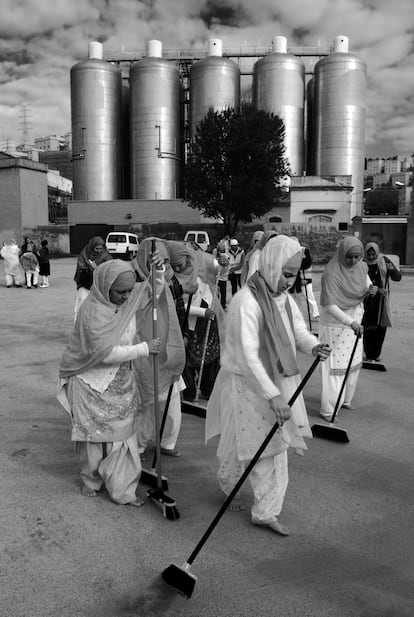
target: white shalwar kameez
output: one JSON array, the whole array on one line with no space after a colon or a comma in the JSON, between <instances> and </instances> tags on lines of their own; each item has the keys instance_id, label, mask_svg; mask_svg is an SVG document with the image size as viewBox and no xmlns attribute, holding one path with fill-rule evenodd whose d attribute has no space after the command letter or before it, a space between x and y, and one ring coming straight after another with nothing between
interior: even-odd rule
<instances>
[{"instance_id":1,"label":"white shalwar kameez","mask_svg":"<svg viewBox=\"0 0 414 617\"><path fill-rule=\"evenodd\" d=\"M220 433L217 455L220 463L218 474L220 488L228 495L243 472L246 462L251 460L276 420L269 402L273 397L280 395L288 402L301 380L299 374L289 377L278 373L277 384L272 381L270 362L264 339L262 310L247 286L242 288L232 300L226 320L226 341L221 360L221 368L208 404L206 422L206 441ZM288 482L288 468L287 449L289 445L297 448L308 449L302 437L312 437L302 394L292 406L292 416L277 432L268 445L249 476L254 495L254 503L251 509L252 520L264 523L271 522L281 511ZM320 342L307 331L303 317L294 300L286 292L272 298L277 306L295 353L297 348L310 355L313 347ZM292 323L286 309L287 301L290 305Z\"/></svg>"},{"instance_id":2,"label":"white shalwar kameez","mask_svg":"<svg viewBox=\"0 0 414 617\"><path fill-rule=\"evenodd\" d=\"M327 344L331 347L332 351L328 359L321 364L322 387L320 415L327 420L331 420L343 381L355 341L355 334L350 324L355 321L361 323L363 315L363 303L344 311L335 305L320 306L319 341ZM362 336L358 343L343 392L339 402L338 409L344 404L350 405L355 392L363 357ZM369 285L367 279L367 290Z\"/></svg>"}]
</instances>

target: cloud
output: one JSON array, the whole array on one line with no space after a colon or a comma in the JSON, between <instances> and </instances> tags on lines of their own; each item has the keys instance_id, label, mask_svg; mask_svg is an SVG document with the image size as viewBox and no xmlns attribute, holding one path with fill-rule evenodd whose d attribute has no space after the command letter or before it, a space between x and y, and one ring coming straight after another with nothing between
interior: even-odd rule
<instances>
[{"instance_id":1,"label":"cloud","mask_svg":"<svg viewBox=\"0 0 414 617\"><path fill-rule=\"evenodd\" d=\"M31 137L70 130L70 67L87 56L88 41L97 40L103 43L105 52L144 51L148 41L154 38L162 41L164 50L207 50L207 38L222 38L224 47L270 47L274 35L287 36L288 46L330 46L337 35L347 35L350 41L350 51L360 55L368 64L367 150L369 156L413 152L414 107L412 98L414 74L413 0L399 0L395 3L384 0L198 0L78 0L30 0L30 20L27 0L2 0L0 30L0 128L5 135L19 140L19 109L23 101L27 101L32 111Z\"/></svg>"}]
</instances>

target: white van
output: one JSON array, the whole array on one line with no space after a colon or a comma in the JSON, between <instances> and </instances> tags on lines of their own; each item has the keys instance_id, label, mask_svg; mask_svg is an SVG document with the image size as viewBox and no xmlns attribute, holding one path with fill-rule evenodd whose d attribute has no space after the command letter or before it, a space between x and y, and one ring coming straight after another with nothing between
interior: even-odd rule
<instances>
[{"instance_id":1,"label":"white van","mask_svg":"<svg viewBox=\"0 0 414 617\"><path fill-rule=\"evenodd\" d=\"M106 246L109 253L114 257L126 260L132 260L136 255L138 250L139 242L138 236L132 233L117 231L115 232L111 232L107 235L106 242Z\"/></svg>"},{"instance_id":2,"label":"white van","mask_svg":"<svg viewBox=\"0 0 414 617\"><path fill-rule=\"evenodd\" d=\"M209 236L207 232L203 231L196 230L192 230L185 233L184 241L188 242L192 242L196 244L206 252L210 244Z\"/></svg>"}]
</instances>

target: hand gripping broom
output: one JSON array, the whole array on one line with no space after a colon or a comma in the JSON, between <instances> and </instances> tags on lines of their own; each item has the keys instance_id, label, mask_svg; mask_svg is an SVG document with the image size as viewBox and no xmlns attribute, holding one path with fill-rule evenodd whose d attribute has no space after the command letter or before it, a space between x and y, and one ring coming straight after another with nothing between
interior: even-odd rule
<instances>
[{"instance_id":1,"label":"hand gripping broom","mask_svg":"<svg viewBox=\"0 0 414 617\"><path fill-rule=\"evenodd\" d=\"M159 408L158 391L158 357L155 353L153 356L153 374L154 396L155 429L156 441L156 458L157 488L152 488L147 490L147 497L156 505L161 509L164 517L170 520L175 520L179 518L179 514L177 509L175 500L165 494L163 487L163 481L161 469L161 448ZM158 333L157 322L156 274L155 267L153 263L151 269L152 295L153 325L153 338L157 338ZM152 242L152 255L155 251L155 239Z\"/></svg>"},{"instance_id":2,"label":"hand gripping broom","mask_svg":"<svg viewBox=\"0 0 414 617\"><path fill-rule=\"evenodd\" d=\"M355 341L348 363L343 380L335 406L329 425L315 424L311 427L312 435L315 437L325 438L342 443L348 443L349 439L346 430L339 428L334 425L335 419L339 408L340 402L346 383L352 363L361 334L358 332L356 336Z\"/></svg>"},{"instance_id":3,"label":"hand gripping broom","mask_svg":"<svg viewBox=\"0 0 414 617\"><path fill-rule=\"evenodd\" d=\"M189 557L182 567L172 564L163 571L161 576L164 582L184 596L190 599L197 579L190 571L190 567L211 534L224 514L226 510L253 468L280 425L276 422L272 427L263 442L228 496L202 537ZM292 406L314 371L320 360L319 355L315 360L289 401L287 405Z\"/></svg>"}]
</instances>

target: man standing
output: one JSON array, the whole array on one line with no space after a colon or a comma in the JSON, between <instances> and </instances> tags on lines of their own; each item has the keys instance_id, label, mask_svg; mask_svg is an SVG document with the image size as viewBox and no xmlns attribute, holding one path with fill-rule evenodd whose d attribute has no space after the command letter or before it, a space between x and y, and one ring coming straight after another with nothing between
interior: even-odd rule
<instances>
[{"instance_id":1,"label":"man standing","mask_svg":"<svg viewBox=\"0 0 414 617\"><path fill-rule=\"evenodd\" d=\"M238 240L234 238L230 240L230 249L229 253L230 259L230 263L229 280L231 284L232 295L233 297L241 286L241 274L243 266L245 259L245 253L243 249L239 246Z\"/></svg>"}]
</instances>

